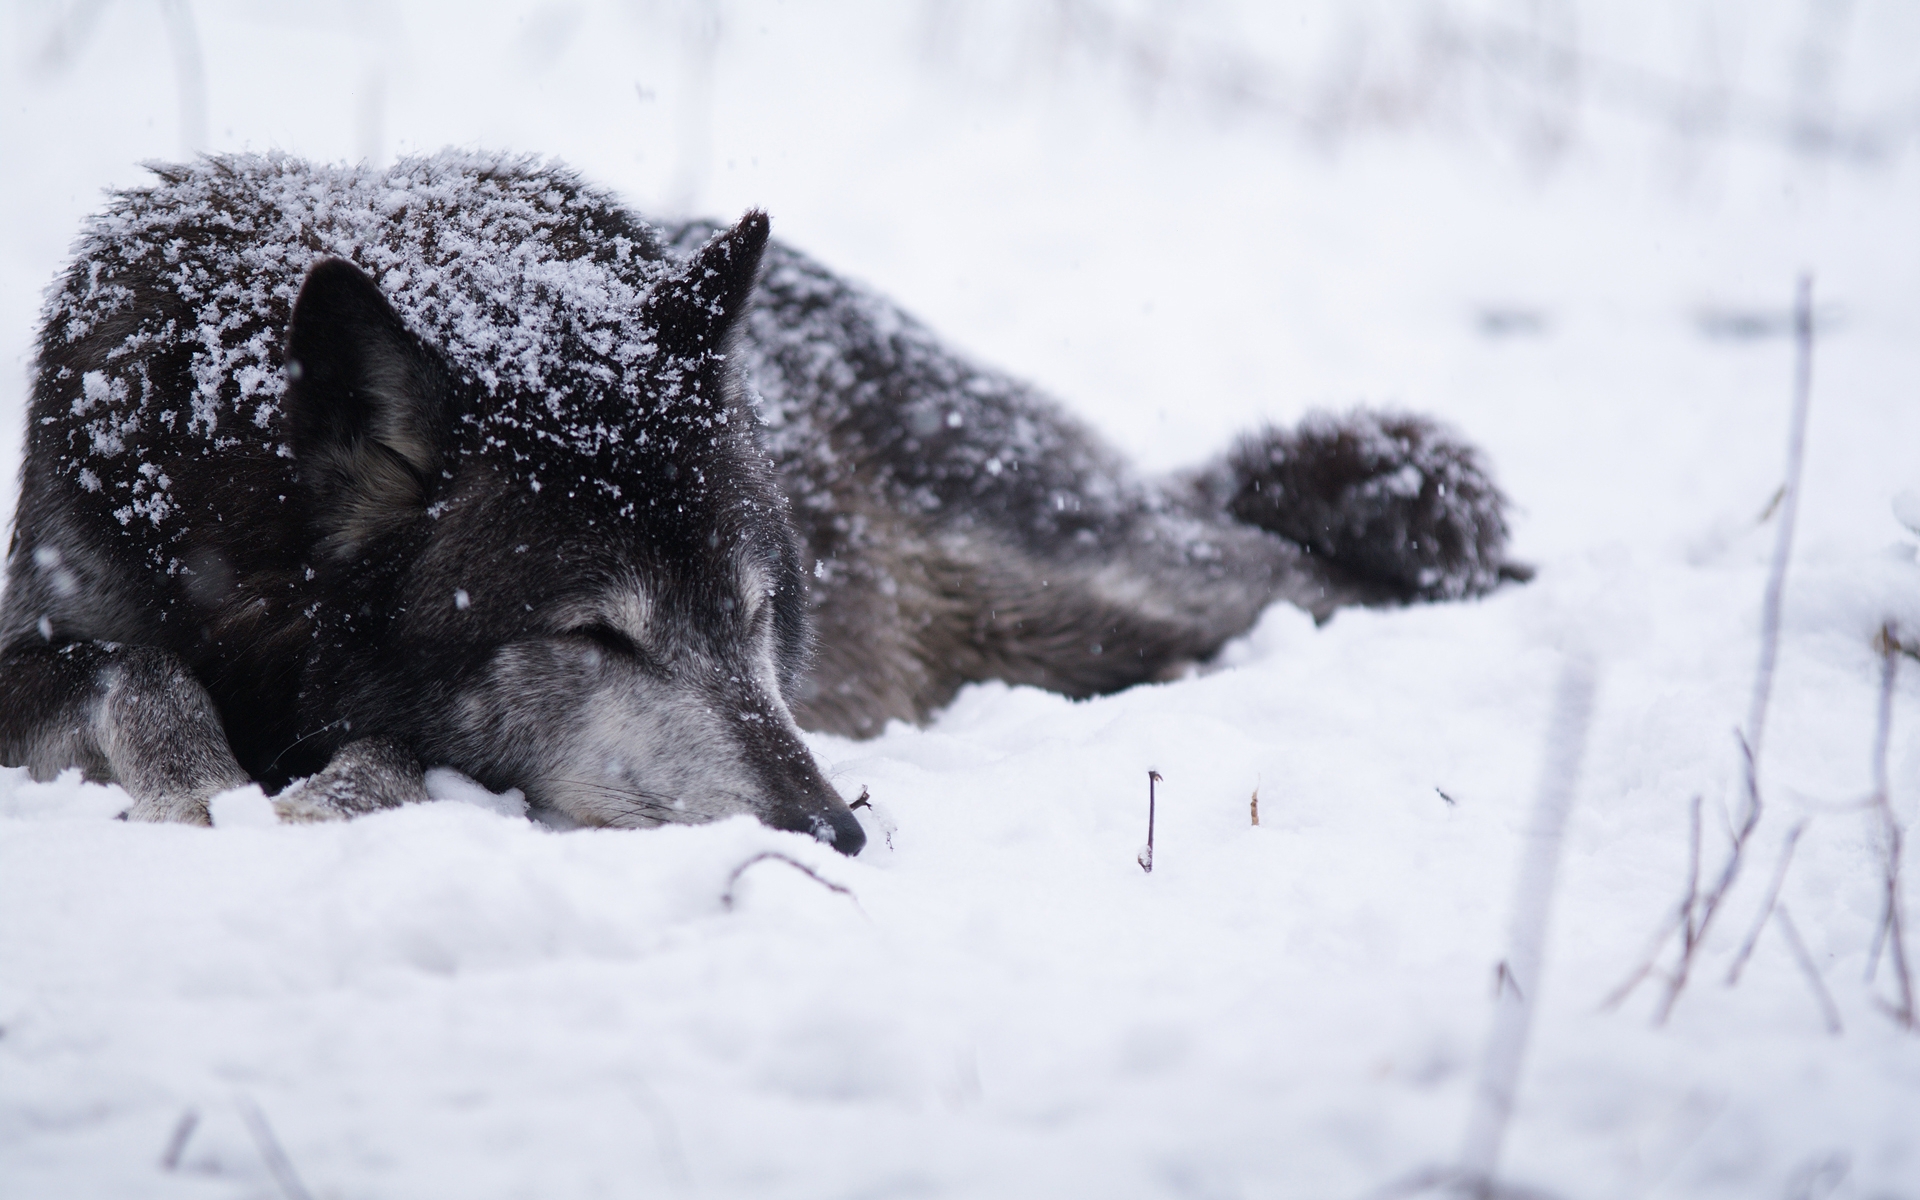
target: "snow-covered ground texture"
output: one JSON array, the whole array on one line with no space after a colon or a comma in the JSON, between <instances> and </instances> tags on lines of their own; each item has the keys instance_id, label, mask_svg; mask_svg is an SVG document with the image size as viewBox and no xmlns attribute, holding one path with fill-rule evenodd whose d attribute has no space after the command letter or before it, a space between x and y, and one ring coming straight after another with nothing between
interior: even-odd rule
<instances>
[{"instance_id":1,"label":"snow-covered ground texture","mask_svg":"<svg viewBox=\"0 0 1920 1200\"><path fill-rule=\"evenodd\" d=\"M1519 979L1534 1018L1498 1177L1560 1197L1920 1197L1920 1038L1899 1026L1892 950L1879 948L1886 843L1870 810L1883 621L1920 633L1920 568L1900 514L1919 517L1920 431L1920 16L1896 0L1201 4L398 4L81 1L13 6L0 20L2 470L14 474L34 313L102 192L189 148L283 150L333 162L455 145L553 154L663 217L769 210L779 237L893 297L980 359L1038 382L1155 470L1198 463L1246 425L1364 401L1435 412L1484 445L1516 504L1515 545L1539 578L1473 603L1340 615L1324 628L1282 609L1189 679L1084 703L996 685L969 689L929 727L813 746L842 789L876 800L859 860L753 825L554 833L446 774L436 803L337 826L272 828L238 795L212 830L119 824L117 789L0 776L0 1195L11 1197L1365 1197L1460 1163L1489 1030L1525 1010L1495 979L1512 959L1515 881L1528 854L1556 679L1588 660L1598 687L1552 887L1543 976ZM1793 395L1790 304L1797 274L1812 271L1819 319L1805 480L1759 772L1766 810L1667 1022L1657 976L1608 1009L1686 891L1692 798L1702 798L1701 889L1717 879L1744 802L1735 728L1747 720ZM1898 822L1920 812L1920 664L1896 682L1885 770ZM1725 983L1795 829L1794 858L1737 986ZM1141 872L1149 768L1161 773L1153 873ZM1920 921L1909 837L1905 912Z\"/></svg>"}]
</instances>

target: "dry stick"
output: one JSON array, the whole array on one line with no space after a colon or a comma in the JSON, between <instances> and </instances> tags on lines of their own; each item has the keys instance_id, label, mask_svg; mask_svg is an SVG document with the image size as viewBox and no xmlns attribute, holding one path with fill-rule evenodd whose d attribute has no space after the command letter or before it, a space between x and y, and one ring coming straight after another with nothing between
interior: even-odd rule
<instances>
[{"instance_id":1,"label":"dry stick","mask_svg":"<svg viewBox=\"0 0 1920 1200\"><path fill-rule=\"evenodd\" d=\"M1759 914L1736 956L1725 981L1727 987L1736 985L1764 927L1775 907L1798 841L1806 826L1806 821L1802 820L1793 826L1785 840L1772 882Z\"/></svg>"},{"instance_id":2,"label":"dry stick","mask_svg":"<svg viewBox=\"0 0 1920 1200\"><path fill-rule=\"evenodd\" d=\"M1155 785L1163 779L1156 770L1148 770L1150 803L1147 842L1138 855L1136 860L1146 873L1152 873L1154 858L1154 833L1156 801L1155 796Z\"/></svg>"},{"instance_id":3,"label":"dry stick","mask_svg":"<svg viewBox=\"0 0 1920 1200\"><path fill-rule=\"evenodd\" d=\"M1890 622L1881 629L1879 641L1883 660L1874 754L1875 809L1880 818L1886 849L1884 914L1873 957L1876 963L1882 938L1889 948L1901 1002L1889 1011L1903 1028L1914 1029L1916 1020L1913 980L1906 950L1899 874L1903 848L1903 834L1891 808L1887 759L1891 728L1892 706L1900 645L1895 626Z\"/></svg>"},{"instance_id":4,"label":"dry stick","mask_svg":"<svg viewBox=\"0 0 1920 1200\"><path fill-rule=\"evenodd\" d=\"M1502 1193L1494 1181L1502 1144L1511 1117L1534 1009L1539 1003L1545 939L1565 825L1575 792L1593 702L1594 672L1591 663L1580 657L1567 662L1558 685L1535 804L1514 887L1504 983L1496 999L1461 1155L1460 1178L1469 1194L1486 1197Z\"/></svg>"},{"instance_id":5,"label":"dry stick","mask_svg":"<svg viewBox=\"0 0 1920 1200\"><path fill-rule=\"evenodd\" d=\"M1810 406L1813 343L1812 278L1803 274L1798 285L1795 310L1796 362L1785 490L1762 612L1763 635L1760 661L1746 726L1746 739L1755 761L1760 751L1777 654L1785 576L1797 519L1808 410ZM1749 777L1753 800L1757 803L1757 788L1751 763Z\"/></svg>"},{"instance_id":6,"label":"dry stick","mask_svg":"<svg viewBox=\"0 0 1920 1200\"><path fill-rule=\"evenodd\" d=\"M1789 944L1793 956L1812 987L1820 1003L1829 1034L1839 1035L1842 1031L1840 1017L1828 991L1784 904L1780 904L1774 910L1773 914Z\"/></svg>"},{"instance_id":7,"label":"dry stick","mask_svg":"<svg viewBox=\"0 0 1920 1200\"><path fill-rule=\"evenodd\" d=\"M742 876L750 867L764 861L779 861L794 867L808 877L833 892L853 898L857 905L857 899L849 888L825 878L800 861L780 852L764 851L752 856L736 867L729 877L726 887L721 897L721 902L726 911L732 911L735 905L735 887Z\"/></svg>"},{"instance_id":8,"label":"dry stick","mask_svg":"<svg viewBox=\"0 0 1920 1200\"><path fill-rule=\"evenodd\" d=\"M1656 972L1658 956L1670 934L1679 929L1683 953L1695 940L1694 913L1697 904L1702 844L1701 812L1702 796L1696 793L1690 802L1689 843L1690 850L1686 889L1681 900L1650 941L1647 952L1639 967L1612 992L1601 1004L1602 1011L1610 1011L1622 1003L1642 981Z\"/></svg>"},{"instance_id":9,"label":"dry stick","mask_svg":"<svg viewBox=\"0 0 1920 1200\"><path fill-rule=\"evenodd\" d=\"M255 1142L257 1150L283 1195L289 1200L311 1200L311 1196L298 1177L290 1160L278 1141L258 1104L248 1098L242 1097L237 1100L243 1118Z\"/></svg>"},{"instance_id":10,"label":"dry stick","mask_svg":"<svg viewBox=\"0 0 1920 1200\"><path fill-rule=\"evenodd\" d=\"M1686 889L1679 911L1680 923L1684 946L1690 948L1697 938L1697 928L1695 922L1703 844L1702 839L1702 796L1696 792L1690 804L1689 843L1689 865Z\"/></svg>"},{"instance_id":11,"label":"dry stick","mask_svg":"<svg viewBox=\"0 0 1920 1200\"><path fill-rule=\"evenodd\" d=\"M1864 981L1869 984L1874 983L1877 977L1878 964L1881 956L1888 927L1890 914L1883 909L1881 919L1877 922L1874 936L1870 946Z\"/></svg>"},{"instance_id":12,"label":"dry stick","mask_svg":"<svg viewBox=\"0 0 1920 1200\"><path fill-rule=\"evenodd\" d=\"M188 1108L182 1114L176 1124L160 1162L162 1169L170 1172L176 1170L183 1155L186 1147L199 1122L198 1109Z\"/></svg>"},{"instance_id":13,"label":"dry stick","mask_svg":"<svg viewBox=\"0 0 1920 1200\"><path fill-rule=\"evenodd\" d=\"M1744 862L1744 855L1762 811L1758 788L1754 750L1742 736L1740 740L1745 766L1748 789L1747 815L1739 829L1734 832L1732 846L1713 888L1696 903L1697 920L1690 920L1684 933L1680 957L1667 979L1668 987L1654 1018L1654 1025L1664 1025L1689 978L1696 954L1721 906L1737 879Z\"/></svg>"},{"instance_id":14,"label":"dry stick","mask_svg":"<svg viewBox=\"0 0 1920 1200\"><path fill-rule=\"evenodd\" d=\"M1700 945L1742 869L1744 856L1763 812L1758 767L1777 656L1785 576L1790 557L1800 495L1807 417L1810 405L1813 349L1812 278L1804 274L1798 284L1795 309L1796 362L1784 498L1780 505L1779 524L1763 602L1761 652L1744 732L1740 735L1745 769L1746 805L1720 876L1699 904L1697 923L1692 923L1654 1019L1655 1025L1665 1024L1688 981Z\"/></svg>"}]
</instances>

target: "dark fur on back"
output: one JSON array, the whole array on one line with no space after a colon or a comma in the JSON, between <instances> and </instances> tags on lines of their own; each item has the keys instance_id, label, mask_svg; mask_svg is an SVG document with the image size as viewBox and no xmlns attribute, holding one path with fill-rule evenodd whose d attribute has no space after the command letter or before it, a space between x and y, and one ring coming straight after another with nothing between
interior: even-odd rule
<instances>
[{"instance_id":1,"label":"dark fur on back","mask_svg":"<svg viewBox=\"0 0 1920 1200\"><path fill-rule=\"evenodd\" d=\"M1268 603L1282 598L1325 616L1341 604L1386 604L1477 595L1496 584L1505 551L1504 502L1474 451L1425 420L1370 415L1311 419L1298 434L1246 440L1228 459L1190 479L1144 480L1094 432L1023 383L963 358L899 308L777 242L771 245L741 350L766 423L766 436L813 568L810 608L820 632L817 668L795 704L803 723L857 736L876 732L887 719L922 720L967 681L998 678L1084 697L1168 676L1245 630ZM710 222L669 230L669 250L685 254L714 232ZM1283 470L1321 487L1258 499Z\"/></svg>"}]
</instances>

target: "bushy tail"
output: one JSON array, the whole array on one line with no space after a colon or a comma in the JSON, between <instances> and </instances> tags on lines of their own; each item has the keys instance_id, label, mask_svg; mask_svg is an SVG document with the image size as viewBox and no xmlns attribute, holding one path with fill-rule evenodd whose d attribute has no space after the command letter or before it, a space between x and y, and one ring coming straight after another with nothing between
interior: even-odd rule
<instances>
[{"instance_id":1,"label":"bushy tail","mask_svg":"<svg viewBox=\"0 0 1920 1200\"><path fill-rule=\"evenodd\" d=\"M1476 450L1430 419L1410 415L1356 410L1345 415L1311 414L1292 432L1271 428L1241 437L1207 487L1234 517L1290 539L1358 576L1385 585L1406 601L1456 599L1485 593L1505 578L1526 579L1532 571L1506 561L1505 501Z\"/></svg>"}]
</instances>

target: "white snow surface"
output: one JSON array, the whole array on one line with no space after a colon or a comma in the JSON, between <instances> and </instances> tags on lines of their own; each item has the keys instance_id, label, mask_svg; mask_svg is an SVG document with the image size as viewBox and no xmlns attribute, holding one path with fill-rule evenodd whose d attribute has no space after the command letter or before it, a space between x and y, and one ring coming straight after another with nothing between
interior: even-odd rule
<instances>
[{"instance_id":1,"label":"white snow surface","mask_svg":"<svg viewBox=\"0 0 1920 1200\"><path fill-rule=\"evenodd\" d=\"M1088 703L996 684L968 689L928 727L811 745L842 791L875 798L860 859L743 820L649 831L550 831L451 772L433 776L434 802L340 825L271 827L240 791L215 829L122 824L118 789L0 771L0 1196L1362 1197L1458 1160L1507 945L1556 680L1567 661L1592 661L1599 687L1561 855L1529 1043L1499 1177L1561 1197L1920 1197L1920 1037L1896 1025L1887 955L1868 982L1886 853L1869 810L1884 621L1920 635L1911 493L1920 482L1920 178L1910 82L1920 23L1898 4L1277 4L981 6L195 4L18 6L0 16L0 148L9 167L0 291L2 466L15 473L36 311L103 192L192 147L381 161L446 145L557 156L647 212L725 218L764 205L780 238L892 297L971 354L1044 386L1152 470L1196 464L1246 425L1367 400L1436 413L1482 444L1516 505L1515 548L1540 574L1478 602L1310 618L1278 608L1204 671ZM1784 461L1794 355L1784 322L1799 272L1813 272L1820 320L1804 486L1759 774L1766 807L1747 861L1669 1021L1654 1025L1657 981L1606 1009L1684 892L1691 799L1702 797L1704 875L1718 872L1743 795L1735 728L1747 717ZM1664 122L1650 80L1693 80L1728 113L1796 113L1882 131L1877 160L1791 152L1765 121ZM1445 36L1513 31L1580 52L1590 86L1554 89L1495 55L1447 57ZM1897 677L1886 770L1897 820L1920 812L1920 664ZM1736 987L1725 982L1792 830L1805 823L1780 896L1840 1023L1835 1034L1780 922L1766 924ZM1141 872L1149 768L1160 773L1153 873ZM1920 861L1906 840L1907 917Z\"/></svg>"}]
</instances>

